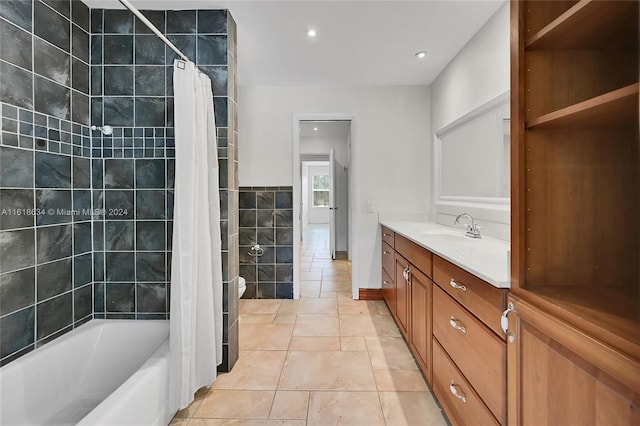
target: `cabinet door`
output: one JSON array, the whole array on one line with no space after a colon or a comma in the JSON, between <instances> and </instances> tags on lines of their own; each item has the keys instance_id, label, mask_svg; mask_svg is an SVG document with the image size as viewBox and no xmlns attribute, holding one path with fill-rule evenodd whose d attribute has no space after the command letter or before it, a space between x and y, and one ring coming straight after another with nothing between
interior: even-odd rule
<instances>
[{"instance_id":1,"label":"cabinet door","mask_svg":"<svg viewBox=\"0 0 640 426\"><path fill-rule=\"evenodd\" d=\"M395 278L396 288L396 319L402 333L406 336L408 335L409 319L409 283L410 282L405 275L405 271L409 270L409 262L401 256L396 253L395 260L395 266L396 274Z\"/></svg>"},{"instance_id":2,"label":"cabinet door","mask_svg":"<svg viewBox=\"0 0 640 426\"><path fill-rule=\"evenodd\" d=\"M509 301L514 304L515 312L509 315L508 356L508 409L509 425L515 426L560 425L640 425L640 394L627 387L579 355L590 351L589 346L593 347L594 342L574 328L529 304L511 297ZM585 350L571 350L566 346L582 345L583 335Z\"/></svg>"},{"instance_id":3,"label":"cabinet door","mask_svg":"<svg viewBox=\"0 0 640 426\"><path fill-rule=\"evenodd\" d=\"M409 341L418 362L422 368L428 381L431 382L431 346L432 324L432 284L428 277L416 269L412 268L411 276L410 295L410 300L411 306L410 313L411 317L410 336Z\"/></svg>"}]
</instances>

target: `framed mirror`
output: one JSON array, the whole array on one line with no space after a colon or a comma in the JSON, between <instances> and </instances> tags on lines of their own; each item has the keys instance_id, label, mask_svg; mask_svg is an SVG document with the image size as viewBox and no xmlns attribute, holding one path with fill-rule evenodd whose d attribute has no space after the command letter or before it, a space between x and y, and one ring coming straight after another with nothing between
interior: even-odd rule
<instances>
[{"instance_id":1,"label":"framed mirror","mask_svg":"<svg viewBox=\"0 0 640 426\"><path fill-rule=\"evenodd\" d=\"M436 205L470 205L503 210L510 206L510 94L507 92L503 94L436 131L434 139L434 167L435 199Z\"/></svg>"}]
</instances>

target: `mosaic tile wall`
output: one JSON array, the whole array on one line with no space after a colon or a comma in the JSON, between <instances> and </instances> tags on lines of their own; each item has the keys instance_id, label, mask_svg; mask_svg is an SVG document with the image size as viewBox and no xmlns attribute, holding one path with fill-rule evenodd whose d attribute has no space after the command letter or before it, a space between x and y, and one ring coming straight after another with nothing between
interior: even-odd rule
<instances>
[{"instance_id":1,"label":"mosaic tile wall","mask_svg":"<svg viewBox=\"0 0 640 426\"><path fill-rule=\"evenodd\" d=\"M80 325L92 318L91 179L89 121L89 9L81 2L0 1L0 106L2 119L0 135L0 366L5 364Z\"/></svg>"},{"instance_id":2,"label":"mosaic tile wall","mask_svg":"<svg viewBox=\"0 0 640 426\"><path fill-rule=\"evenodd\" d=\"M53 209L64 213L52 215L4 215L0 224L0 363L4 364L94 317L148 319L167 318L169 306L174 162L172 65L175 54L128 12L120 10L88 10L81 1L47 1L19 0L0 2L0 99L2 108L0 194L3 209ZM235 22L227 11L147 11L143 12L212 78L218 135L223 251L225 344L222 371L230 370L238 356L238 305L237 300L238 252L237 103ZM89 132L88 124L115 126L113 136L103 136L99 131Z\"/></svg>"},{"instance_id":3,"label":"mosaic tile wall","mask_svg":"<svg viewBox=\"0 0 640 426\"><path fill-rule=\"evenodd\" d=\"M293 188L289 187L241 187L239 197L239 251L240 275L246 279L247 289L241 298L276 299L293 299ZM254 244L259 244L264 253L260 256L255 256L256 252L251 250Z\"/></svg>"}]
</instances>

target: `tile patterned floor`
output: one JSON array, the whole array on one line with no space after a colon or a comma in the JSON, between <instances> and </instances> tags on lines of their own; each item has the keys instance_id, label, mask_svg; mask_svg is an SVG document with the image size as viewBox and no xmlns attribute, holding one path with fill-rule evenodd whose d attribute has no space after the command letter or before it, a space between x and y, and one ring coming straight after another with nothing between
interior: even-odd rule
<instances>
[{"instance_id":1,"label":"tile patterned floor","mask_svg":"<svg viewBox=\"0 0 640 426\"><path fill-rule=\"evenodd\" d=\"M350 425L358 426L391 425L427 426L432 425L447 425L384 303L379 301L355 301L351 299L350 286L351 264L347 261L330 261L325 227L306 229L306 238L301 257L304 277L301 286L301 300L240 300L240 354L238 362L230 373L220 375L209 390L201 390L192 404L176 416L170 425L232 425L271 426L276 425L311 426Z\"/></svg>"}]
</instances>

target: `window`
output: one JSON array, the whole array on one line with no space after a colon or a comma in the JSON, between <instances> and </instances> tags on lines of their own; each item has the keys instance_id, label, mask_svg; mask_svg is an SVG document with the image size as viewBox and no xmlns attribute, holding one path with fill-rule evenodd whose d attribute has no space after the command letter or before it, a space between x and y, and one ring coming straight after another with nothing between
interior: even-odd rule
<instances>
[{"instance_id":1,"label":"window","mask_svg":"<svg viewBox=\"0 0 640 426\"><path fill-rule=\"evenodd\" d=\"M312 186L313 194L313 207L329 207L329 175L313 175L313 188Z\"/></svg>"}]
</instances>

